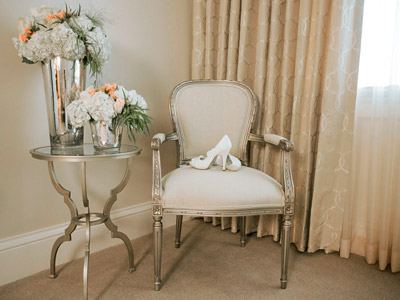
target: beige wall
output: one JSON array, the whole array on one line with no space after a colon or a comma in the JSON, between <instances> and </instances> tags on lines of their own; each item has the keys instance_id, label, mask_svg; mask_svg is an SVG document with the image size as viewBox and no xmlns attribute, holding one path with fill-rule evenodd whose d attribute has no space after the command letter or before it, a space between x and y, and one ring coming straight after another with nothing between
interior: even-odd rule
<instances>
[{"instance_id":1,"label":"beige wall","mask_svg":"<svg viewBox=\"0 0 400 300\"><path fill-rule=\"evenodd\" d=\"M0 240L66 222L70 219L68 210L59 194L53 189L48 175L46 162L33 159L28 152L32 148L49 144L47 123L41 70L39 65L30 65L22 64L10 39L17 35L16 23L18 18L28 15L30 7L39 7L43 4L62 7L65 1L25 1L2 1L2 11L0 21L1 53L0 58L0 78L2 85L0 107ZM117 82L130 89L135 89L147 99L155 127L160 132L170 132L172 129L169 118L168 101L170 93L174 86L180 82L189 79L190 73L191 29L191 0L140 0L130 1L116 0L112 1L103 0L99 1L80 1L83 7L101 7L113 23L106 29L112 45L112 56L104 70L105 82ZM143 149L142 155L135 159L132 176L126 188L120 195L114 209L122 208L145 202L151 201L151 164L150 137L140 137L136 143ZM88 163L88 181L89 197L93 211L100 211L111 187L115 186L123 176L124 165L122 161ZM81 202L78 165L58 163L56 167L60 182L64 186L72 191L72 198L82 207ZM171 143L163 148L163 171L170 171L175 165L175 146ZM85 141L90 142L89 131L85 128ZM78 5L79 1L67 1L73 7ZM129 141L125 135L124 142Z\"/></svg>"}]
</instances>

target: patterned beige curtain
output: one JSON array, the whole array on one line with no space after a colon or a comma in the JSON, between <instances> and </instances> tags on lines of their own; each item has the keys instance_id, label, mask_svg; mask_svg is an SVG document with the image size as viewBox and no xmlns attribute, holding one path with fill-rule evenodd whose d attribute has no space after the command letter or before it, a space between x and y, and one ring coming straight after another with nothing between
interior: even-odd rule
<instances>
[{"instance_id":1,"label":"patterned beige curtain","mask_svg":"<svg viewBox=\"0 0 400 300\"><path fill-rule=\"evenodd\" d=\"M293 240L299 250L304 251L307 245L310 252L322 249L329 251L338 250L342 225L344 203L346 198L352 143L352 134L361 30L363 0L304 0L300 1L268 0L193 0L193 34L192 79L224 79L241 81L253 89L257 95L260 103L255 130L258 134L275 133L289 138L296 144L293 159L294 180L296 187L296 199ZM279 180L280 174L279 153L265 146L253 145L251 151L251 165L270 174ZM277 239L279 226L275 217L249 217L246 232L257 232L257 236L272 235ZM238 219L228 219L213 219L214 224L221 222L222 229L231 227L236 232Z\"/></svg>"}]
</instances>

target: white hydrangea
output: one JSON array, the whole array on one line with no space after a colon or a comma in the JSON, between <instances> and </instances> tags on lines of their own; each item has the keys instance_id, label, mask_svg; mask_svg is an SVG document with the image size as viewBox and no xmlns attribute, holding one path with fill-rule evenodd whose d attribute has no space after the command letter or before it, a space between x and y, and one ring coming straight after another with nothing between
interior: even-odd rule
<instances>
[{"instance_id":1,"label":"white hydrangea","mask_svg":"<svg viewBox=\"0 0 400 300\"><path fill-rule=\"evenodd\" d=\"M50 47L54 56L60 56L70 60L77 59L82 59L85 55L86 51L84 43L80 40L76 38L76 35L70 27L65 23L61 23L52 30L48 32L50 33L49 40L51 41L49 44ZM36 36L34 34L31 40Z\"/></svg>"},{"instance_id":2,"label":"white hydrangea","mask_svg":"<svg viewBox=\"0 0 400 300\"><path fill-rule=\"evenodd\" d=\"M90 86L86 90L76 94L77 99L67 106L67 112L71 124L77 127L81 127L86 123L92 121L101 121L105 122L109 125L111 125L114 118L118 118L119 124L122 120L122 124L127 126L131 132L134 130L140 132L144 131L138 126L139 118L147 124L146 126L150 123L149 119L141 112L137 109L129 109L125 112L125 107L131 105L137 105L145 109L147 108L147 102L134 90L127 90L122 86L118 86L115 84L107 84L95 89ZM132 118L134 119L132 124Z\"/></svg>"},{"instance_id":3,"label":"white hydrangea","mask_svg":"<svg viewBox=\"0 0 400 300\"><path fill-rule=\"evenodd\" d=\"M78 59L82 59L85 55L86 52L84 44L81 40L77 40L76 36L72 29L63 24L60 24L51 31L38 31L32 36L28 43L23 43L18 39L14 38L15 47L18 49L19 55L25 57L34 62L42 61L46 59L58 56L71 60Z\"/></svg>"},{"instance_id":4,"label":"white hydrangea","mask_svg":"<svg viewBox=\"0 0 400 300\"><path fill-rule=\"evenodd\" d=\"M118 98L124 98L124 93L127 99L127 103L131 105L137 105L144 109L146 109L148 108L147 103L141 95L136 92L136 90L126 90L123 86L119 86L117 90L115 91L114 95Z\"/></svg>"},{"instance_id":5,"label":"white hydrangea","mask_svg":"<svg viewBox=\"0 0 400 300\"><path fill-rule=\"evenodd\" d=\"M17 27L19 32L18 38L13 38L14 45L18 51L18 55L27 59L35 63L41 61L59 56L70 60L81 59L88 55L87 51L98 54L98 62L101 67L109 59L111 51L111 46L102 28L98 26L96 27L89 17L83 12L78 16L68 17L66 21L59 23L57 17L49 18L57 14L66 14L61 10L57 11L47 7L41 7L39 10L35 9L31 9L31 15L26 18L19 18ZM83 30L85 36L85 40L78 38Z\"/></svg>"},{"instance_id":6,"label":"white hydrangea","mask_svg":"<svg viewBox=\"0 0 400 300\"><path fill-rule=\"evenodd\" d=\"M97 54L100 62L102 64L106 62L109 58L111 54L111 45L107 37L101 28L97 27L91 31L87 32L88 50L89 52Z\"/></svg>"},{"instance_id":7,"label":"white hydrangea","mask_svg":"<svg viewBox=\"0 0 400 300\"><path fill-rule=\"evenodd\" d=\"M75 100L70 103L67 107L67 112L69 120L72 125L76 127L81 127L85 125L90 119L90 117L88 113L87 108L85 104L82 100Z\"/></svg>"},{"instance_id":8,"label":"white hydrangea","mask_svg":"<svg viewBox=\"0 0 400 300\"><path fill-rule=\"evenodd\" d=\"M95 121L106 121L106 122L112 119L116 114L114 110L114 100L106 94L100 91L98 91L92 96L90 101L84 100L90 115Z\"/></svg>"},{"instance_id":9,"label":"white hydrangea","mask_svg":"<svg viewBox=\"0 0 400 300\"><path fill-rule=\"evenodd\" d=\"M17 24L17 28L19 33L23 33L25 28L27 28L32 24L34 23L35 19L33 16L29 16L26 18L19 18Z\"/></svg>"},{"instance_id":10,"label":"white hydrangea","mask_svg":"<svg viewBox=\"0 0 400 300\"><path fill-rule=\"evenodd\" d=\"M71 18L68 23L71 28L76 28L79 30L83 30L86 35L89 31L90 31L95 27L92 21L85 15L80 15L82 16Z\"/></svg>"},{"instance_id":11,"label":"white hydrangea","mask_svg":"<svg viewBox=\"0 0 400 300\"><path fill-rule=\"evenodd\" d=\"M125 96L127 96L128 92L124 87L120 85L115 91L114 94L116 98L120 98L125 99Z\"/></svg>"},{"instance_id":12,"label":"white hydrangea","mask_svg":"<svg viewBox=\"0 0 400 300\"><path fill-rule=\"evenodd\" d=\"M38 11L36 8L32 8L30 9L31 17L27 17L33 19L37 22L44 25L49 25L47 20L47 16L50 15L54 14L55 12L53 9L53 8L42 6ZM31 22L24 26L25 27L29 26L28 25L33 23L31 19ZM22 31L21 29L20 32Z\"/></svg>"}]
</instances>

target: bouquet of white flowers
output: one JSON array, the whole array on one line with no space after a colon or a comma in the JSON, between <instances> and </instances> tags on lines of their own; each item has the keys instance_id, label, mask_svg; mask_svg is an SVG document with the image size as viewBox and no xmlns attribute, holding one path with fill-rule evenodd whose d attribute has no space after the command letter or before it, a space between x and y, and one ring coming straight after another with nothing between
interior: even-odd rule
<instances>
[{"instance_id":1,"label":"bouquet of white flowers","mask_svg":"<svg viewBox=\"0 0 400 300\"><path fill-rule=\"evenodd\" d=\"M103 23L101 19L95 15L83 12L80 7L76 10L72 10L66 5L65 9L56 11L48 7L43 7L39 10L35 9L31 9L31 15L24 19L20 18L18 22L19 38L13 38L14 44L23 62L31 64L47 59L51 59L58 56L70 60L83 59L85 67L90 64L92 75L100 73L103 65L110 57L111 47L103 28Z\"/></svg>"},{"instance_id":2,"label":"bouquet of white flowers","mask_svg":"<svg viewBox=\"0 0 400 300\"><path fill-rule=\"evenodd\" d=\"M115 130L125 125L128 129L128 135L131 141L135 142L135 137L134 132L148 134L151 123L151 119L147 114L147 104L143 97L134 90L126 90L123 86L115 84L106 84L95 89L91 86L79 94L79 98L71 102L67 108L67 113L71 124L78 128L84 126L87 122L101 121L109 123Z\"/></svg>"}]
</instances>

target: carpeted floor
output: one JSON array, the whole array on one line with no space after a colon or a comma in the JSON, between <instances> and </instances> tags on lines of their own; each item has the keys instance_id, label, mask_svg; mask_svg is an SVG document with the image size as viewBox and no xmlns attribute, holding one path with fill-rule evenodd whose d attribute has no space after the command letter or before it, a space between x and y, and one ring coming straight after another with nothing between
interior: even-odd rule
<instances>
[{"instance_id":1,"label":"carpeted floor","mask_svg":"<svg viewBox=\"0 0 400 300\"><path fill-rule=\"evenodd\" d=\"M341 259L337 253L327 255L321 251L313 254L300 253L292 246L290 256L288 289L280 290L280 245L269 238L258 238L249 235L246 249L239 246L239 235L224 231L198 220L184 221L182 235L182 245L180 249L174 249L174 227L164 230L162 272L163 286L160 292L153 291L153 271L152 236L146 236L133 241L137 271L131 274L127 270L128 265L126 249L122 244L91 255L89 275L89 299L247 299L400 299L400 273L394 274L389 271L380 272L376 265L368 265L362 257L352 255L350 259ZM58 268L59 274L56 279L49 279L47 270L21 280L0 287L0 299L83 299L82 273L83 258L66 264Z\"/></svg>"}]
</instances>

